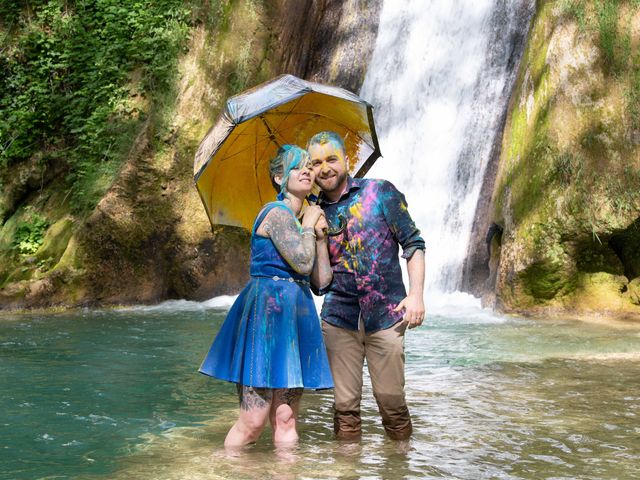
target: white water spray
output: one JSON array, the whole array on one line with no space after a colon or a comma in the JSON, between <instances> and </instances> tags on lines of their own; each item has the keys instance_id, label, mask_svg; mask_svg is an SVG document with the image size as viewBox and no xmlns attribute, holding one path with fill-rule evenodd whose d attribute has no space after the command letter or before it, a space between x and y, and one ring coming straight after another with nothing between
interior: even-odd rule
<instances>
[{"instance_id":1,"label":"white water spray","mask_svg":"<svg viewBox=\"0 0 640 480\"><path fill-rule=\"evenodd\" d=\"M427 243L426 259L427 267L426 289L428 293L456 291L460 288L463 264L467 252L471 229L485 169L505 111L529 23L535 4L534 0L413 0L400 2L387 0L383 4L375 49L360 95L374 105L376 125L384 158L378 160L367 176L385 178L391 181L406 195L410 210Z\"/></svg>"}]
</instances>

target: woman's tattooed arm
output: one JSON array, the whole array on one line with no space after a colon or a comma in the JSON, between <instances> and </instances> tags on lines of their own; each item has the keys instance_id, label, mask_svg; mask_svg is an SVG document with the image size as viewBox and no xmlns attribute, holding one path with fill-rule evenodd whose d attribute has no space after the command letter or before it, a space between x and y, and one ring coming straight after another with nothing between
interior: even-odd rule
<instances>
[{"instance_id":1,"label":"woman's tattooed arm","mask_svg":"<svg viewBox=\"0 0 640 480\"><path fill-rule=\"evenodd\" d=\"M303 275L310 275L314 264L316 243L314 234L303 232L301 234L299 224L290 212L282 208L273 208L267 215L261 226L263 230L267 233L274 243L278 251L292 268L297 272Z\"/></svg>"}]
</instances>

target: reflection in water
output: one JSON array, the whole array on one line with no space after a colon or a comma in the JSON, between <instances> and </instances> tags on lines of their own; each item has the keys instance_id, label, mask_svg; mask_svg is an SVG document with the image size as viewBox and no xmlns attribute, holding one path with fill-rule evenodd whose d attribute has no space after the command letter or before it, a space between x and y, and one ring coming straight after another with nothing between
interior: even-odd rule
<instances>
[{"instance_id":1,"label":"reflection in water","mask_svg":"<svg viewBox=\"0 0 640 480\"><path fill-rule=\"evenodd\" d=\"M367 378L363 406L363 441L356 443L335 442L332 433L331 392L307 392L303 398L299 446L275 450L268 429L258 443L232 456L222 448L224 438L238 411L234 386L199 375L196 370L222 320L224 311L194 309L173 305L160 309L17 317L0 323L0 388L4 392L0 399L0 470L9 478L173 479L336 478L499 478L503 479L576 478L640 478L640 327L615 328L562 321L536 321L499 317L469 304L457 312L449 307L433 309L425 327L410 332L407 338L407 394L416 432L410 442L394 442L385 438Z\"/></svg>"}]
</instances>

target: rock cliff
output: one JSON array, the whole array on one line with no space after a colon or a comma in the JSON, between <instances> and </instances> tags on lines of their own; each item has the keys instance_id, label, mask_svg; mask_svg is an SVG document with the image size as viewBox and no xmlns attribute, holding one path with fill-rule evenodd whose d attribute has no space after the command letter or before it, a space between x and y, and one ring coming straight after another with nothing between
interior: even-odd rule
<instances>
[{"instance_id":1,"label":"rock cliff","mask_svg":"<svg viewBox=\"0 0 640 480\"><path fill-rule=\"evenodd\" d=\"M489 275L483 288L485 302L506 311L535 314L611 315L640 318L640 7L636 1L542 1L538 4L506 121L490 209L491 218Z\"/></svg>"},{"instance_id":2,"label":"rock cliff","mask_svg":"<svg viewBox=\"0 0 640 480\"><path fill-rule=\"evenodd\" d=\"M157 302L174 297L198 300L239 291L248 276L248 231L219 227L212 231L192 181L192 164L195 150L228 96L282 73L291 73L313 80L336 84L358 91L375 42L379 2L289 0L220 2L214 14L223 17L212 31L206 22L198 22L191 28L186 52L180 57L175 87L161 110L143 103L138 106L148 115L132 139L127 156L97 204L87 215L78 216L69 206L63 170L36 157L19 165L18 170L2 171L0 202L3 216L0 232L0 309L110 305ZM16 248L17 231L28 240L31 229L41 237L32 250Z\"/></svg>"}]
</instances>

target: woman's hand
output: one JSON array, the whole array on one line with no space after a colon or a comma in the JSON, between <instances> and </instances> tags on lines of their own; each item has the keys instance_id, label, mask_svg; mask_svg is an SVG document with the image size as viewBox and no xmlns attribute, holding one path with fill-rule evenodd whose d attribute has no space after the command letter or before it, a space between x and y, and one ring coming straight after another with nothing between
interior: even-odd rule
<instances>
[{"instance_id":1,"label":"woman's hand","mask_svg":"<svg viewBox=\"0 0 640 480\"><path fill-rule=\"evenodd\" d=\"M319 218L314 227L317 240L325 240L327 236L328 224L324 214L319 217Z\"/></svg>"},{"instance_id":2,"label":"woman's hand","mask_svg":"<svg viewBox=\"0 0 640 480\"><path fill-rule=\"evenodd\" d=\"M303 219L301 223L303 228L314 228L320 217L325 215L322 210L318 205L314 205L306 208Z\"/></svg>"}]
</instances>

